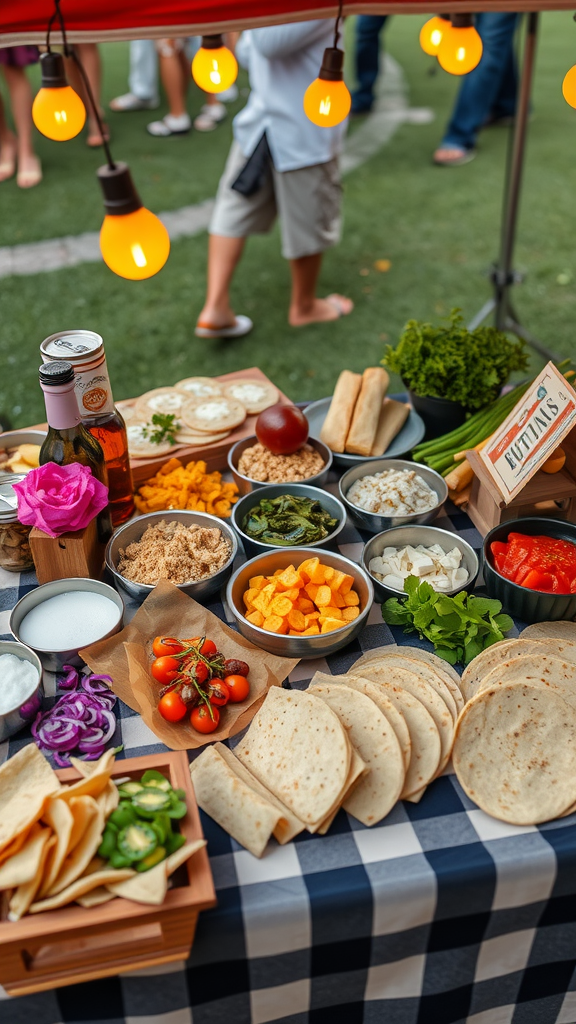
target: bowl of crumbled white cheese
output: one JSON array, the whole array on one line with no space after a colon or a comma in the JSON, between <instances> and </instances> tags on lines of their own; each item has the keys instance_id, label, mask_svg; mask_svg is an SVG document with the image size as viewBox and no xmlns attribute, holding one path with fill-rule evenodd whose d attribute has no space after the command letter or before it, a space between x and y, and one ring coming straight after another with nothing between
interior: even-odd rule
<instances>
[{"instance_id":1,"label":"bowl of crumbled white cheese","mask_svg":"<svg viewBox=\"0 0 576 1024\"><path fill-rule=\"evenodd\" d=\"M36 653L26 646L16 641L0 641L0 743L33 721L42 705L42 665Z\"/></svg>"},{"instance_id":2,"label":"bowl of crumbled white cheese","mask_svg":"<svg viewBox=\"0 0 576 1024\"><path fill-rule=\"evenodd\" d=\"M443 478L427 466L404 460L380 459L356 466L344 473L339 483L340 497L353 518L360 527L374 533L402 525L426 524L438 515L448 496L448 488Z\"/></svg>"},{"instance_id":3,"label":"bowl of crumbled white cheese","mask_svg":"<svg viewBox=\"0 0 576 1024\"><path fill-rule=\"evenodd\" d=\"M376 598L382 601L389 597L404 594L404 582L410 576L416 576L420 582L427 581L437 592L453 595L463 589L472 589L479 571L479 560L477 554L469 544L455 533L432 526L423 525L392 528L376 535L364 546L361 563L372 579Z\"/></svg>"}]
</instances>

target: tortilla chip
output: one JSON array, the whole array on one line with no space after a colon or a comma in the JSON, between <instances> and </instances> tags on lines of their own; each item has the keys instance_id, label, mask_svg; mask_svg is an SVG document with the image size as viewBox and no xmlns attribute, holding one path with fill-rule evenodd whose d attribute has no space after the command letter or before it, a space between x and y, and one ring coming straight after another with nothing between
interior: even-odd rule
<instances>
[{"instance_id":1,"label":"tortilla chip","mask_svg":"<svg viewBox=\"0 0 576 1024\"><path fill-rule=\"evenodd\" d=\"M0 867L0 890L15 888L28 883L36 876L47 838L44 832L49 834L49 830L44 830L39 824L35 824L30 831L26 842L17 852Z\"/></svg>"},{"instance_id":2,"label":"tortilla chip","mask_svg":"<svg viewBox=\"0 0 576 1024\"><path fill-rule=\"evenodd\" d=\"M76 758L75 768L82 773L82 778L76 782L63 788L61 795L63 799L69 800L76 797L85 795L97 798L106 787L111 775L111 770L115 757L115 751L112 747L102 755L99 760L91 763L81 762ZM78 764L82 764L82 768L78 768Z\"/></svg>"},{"instance_id":3,"label":"tortilla chip","mask_svg":"<svg viewBox=\"0 0 576 1024\"><path fill-rule=\"evenodd\" d=\"M103 885L100 885L81 896L77 897L76 902L84 908L88 908L101 905L114 899L115 895L111 892Z\"/></svg>"},{"instance_id":4,"label":"tortilla chip","mask_svg":"<svg viewBox=\"0 0 576 1024\"><path fill-rule=\"evenodd\" d=\"M43 819L52 829L56 837L57 842L52 849L45 865L44 875L38 895L42 897L47 893L57 877L61 869L65 858L69 850L71 836L75 820L70 806L67 802L57 797L49 800L44 811Z\"/></svg>"},{"instance_id":5,"label":"tortilla chip","mask_svg":"<svg viewBox=\"0 0 576 1024\"><path fill-rule=\"evenodd\" d=\"M62 789L57 776L46 759L40 752L34 743L29 743L20 750L0 767L0 851L6 847L22 832L27 829L41 817L46 799Z\"/></svg>"},{"instance_id":6,"label":"tortilla chip","mask_svg":"<svg viewBox=\"0 0 576 1024\"><path fill-rule=\"evenodd\" d=\"M18 887L13 894L9 904L8 920L17 921L28 911L40 886L42 880L45 861L56 842L56 837L52 835L49 829L42 829L43 849L38 864L36 875L27 883Z\"/></svg>"},{"instance_id":7,"label":"tortilla chip","mask_svg":"<svg viewBox=\"0 0 576 1024\"><path fill-rule=\"evenodd\" d=\"M21 849L30 834L31 829L25 829L8 844L0 853L0 865L1 865ZM30 828L34 828L33 824Z\"/></svg>"},{"instance_id":8,"label":"tortilla chip","mask_svg":"<svg viewBox=\"0 0 576 1024\"><path fill-rule=\"evenodd\" d=\"M69 805L73 818L73 824L66 854L69 855L76 846L84 834L90 822L98 810L98 805L94 798L87 796L80 796L70 800Z\"/></svg>"},{"instance_id":9,"label":"tortilla chip","mask_svg":"<svg viewBox=\"0 0 576 1024\"><path fill-rule=\"evenodd\" d=\"M156 905L163 903L168 889L168 880L170 875L200 849L206 846L206 840L198 839L186 845L148 871L136 874L128 880L106 885L109 891L115 895L140 903Z\"/></svg>"},{"instance_id":10,"label":"tortilla chip","mask_svg":"<svg viewBox=\"0 0 576 1024\"><path fill-rule=\"evenodd\" d=\"M130 878L134 873L131 869L113 869L109 868L77 879L65 889L49 898L32 904L28 911L32 914L57 909L75 900L100 886L105 885L114 879L123 880Z\"/></svg>"},{"instance_id":11,"label":"tortilla chip","mask_svg":"<svg viewBox=\"0 0 576 1024\"><path fill-rule=\"evenodd\" d=\"M86 798L92 800L95 811L81 838L63 862L60 872L46 894L51 897L70 887L74 881L83 875L90 862L94 856L100 844L105 822L103 813L93 798Z\"/></svg>"},{"instance_id":12,"label":"tortilla chip","mask_svg":"<svg viewBox=\"0 0 576 1024\"><path fill-rule=\"evenodd\" d=\"M110 779L106 787L97 798L97 802L104 815L105 821L109 816L118 806L120 798L118 788Z\"/></svg>"},{"instance_id":13,"label":"tortilla chip","mask_svg":"<svg viewBox=\"0 0 576 1024\"><path fill-rule=\"evenodd\" d=\"M164 863L166 864L168 877L170 876L184 863L197 852L208 844L205 839L199 839L191 842L182 847L169 856Z\"/></svg>"}]
</instances>

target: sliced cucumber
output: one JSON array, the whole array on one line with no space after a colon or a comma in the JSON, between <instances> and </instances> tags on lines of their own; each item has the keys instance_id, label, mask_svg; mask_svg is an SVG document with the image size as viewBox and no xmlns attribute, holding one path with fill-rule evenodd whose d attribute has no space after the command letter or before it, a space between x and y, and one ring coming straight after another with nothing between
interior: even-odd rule
<instances>
[{"instance_id":1,"label":"sliced cucumber","mask_svg":"<svg viewBox=\"0 0 576 1024\"><path fill-rule=\"evenodd\" d=\"M169 793L156 789L147 787L132 797L132 803L137 812L140 816L152 818L157 813L169 809L171 802Z\"/></svg>"},{"instance_id":2,"label":"sliced cucumber","mask_svg":"<svg viewBox=\"0 0 576 1024\"><path fill-rule=\"evenodd\" d=\"M117 788L121 796L130 797L141 791L144 787L140 782L134 781L130 781L122 784Z\"/></svg>"},{"instance_id":3,"label":"sliced cucumber","mask_svg":"<svg viewBox=\"0 0 576 1024\"><path fill-rule=\"evenodd\" d=\"M141 822L139 823L130 825L119 833L117 844L118 851L125 857L129 858L130 861L139 861L144 859L155 850L158 845L158 837L151 827Z\"/></svg>"},{"instance_id":4,"label":"sliced cucumber","mask_svg":"<svg viewBox=\"0 0 576 1024\"><path fill-rule=\"evenodd\" d=\"M161 790L168 793L172 788L170 782L159 772L155 770L147 770L143 775L140 782L145 786Z\"/></svg>"}]
</instances>

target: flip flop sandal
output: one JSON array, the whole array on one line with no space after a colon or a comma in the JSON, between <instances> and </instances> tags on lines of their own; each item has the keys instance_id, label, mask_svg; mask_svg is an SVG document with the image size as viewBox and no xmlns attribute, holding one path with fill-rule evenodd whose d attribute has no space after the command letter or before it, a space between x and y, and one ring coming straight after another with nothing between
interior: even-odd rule
<instances>
[{"instance_id":1,"label":"flip flop sandal","mask_svg":"<svg viewBox=\"0 0 576 1024\"><path fill-rule=\"evenodd\" d=\"M233 325L221 327L216 327L200 320L195 327L195 335L202 338L215 338L234 339L242 337L250 332L253 327L253 323L251 319L244 315L237 315Z\"/></svg>"},{"instance_id":2,"label":"flip flop sandal","mask_svg":"<svg viewBox=\"0 0 576 1024\"><path fill-rule=\"evenodd\" d=\"M148 123L147 128L148 133L155 137L161 137L159 138L169 137L173 135L184 135L189 133L192 125L190 118L181 118L182 127L172 127L167 118ZM177 122L180 123L180 117Z\"/></svg>"}]
</instances>

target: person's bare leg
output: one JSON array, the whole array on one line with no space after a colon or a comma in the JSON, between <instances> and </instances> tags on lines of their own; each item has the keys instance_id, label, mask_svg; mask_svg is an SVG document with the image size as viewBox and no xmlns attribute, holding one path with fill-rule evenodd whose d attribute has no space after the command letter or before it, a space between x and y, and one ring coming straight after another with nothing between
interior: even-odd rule
<instances>
[{"instance_id":1,"label":"person's bare leg","mask_svg":"<svg viewBox=\"0 0 576 1024\"><path fill-rule=\"evenodd\" d=\"M0 182L7 180L14 175L16 167L17 145L17 140L15 135L9 127L6 118L2 98L0 95Z\"/></svg>"},{"instance_id":2,"label":"person's bare leg","mask_svg":"<svg viewBox=\"0 0 576 1024\"><path fill-rule=\"evenodd\" d=\"M101 61L99 49L97 43L76 43L75 48L78 57L81 62L89 82L102 122L104 119L104 114L100 103L101 81ZM99 145L100 135L98 125L93 113L91 104L88 98L81 75L74 60L69 58L65 60L67 76L69 83L83 100L87 111L89 131L88 140L90 145Z\"/></svg>"},{"instance_id":3,"label":"person's bare leg","mask_svg":"<svg viewBox=\"0 0 576 1024\"><path fill-rule=\"evenodd\" d=\"M289 261L292 279L292 290L288 318L290 325L295 326L303 326L311 323L335 320L343 315L347 315L353 310L353 301L343 295L333 294L325 298L318 298L315 294L322 261L322 253L318 253Z\"/></svg>"},{"instance_id":4,"label":"person's bare leg","mask_svg":"<svg viewBox=\"0 0 576 1024\"><path fill-rule=\"evenodd\" d=\"M245 238L235 238L210 234L209 238L207 294L204 306L198 318L198 322L216 327L228 326L235 323L235 313L230 304L229 289L235 269L241 257L245 243Z\"/></svg>"},{"instance_id":5,"label":"person's bare leg","mask_svg":"<svg viewBox=\"0 0 576 1024\"><path fill-rule=\"evenodd\" d=\"M41 181L41 167L40 162L34 151L33 142L32 95L30 83L24 69L20 67L4 66L4 72L10 95L12 113L16 129L17 143L18 171L17 181L20 187L32 187Z\"/></svg>"},{"instance_id":6,"label":"person's bare leg","mask_svg":"<svg viewBox=\"0 0 576 1024\"><path fill-rule=\"evenodd\" d=\"M186 113L186 90L187 80L184 75L184 68L182 60L185 55L173 49L171 53L160 52L159 59L160 77L167 97L169 108L169 114L174 117L179 117Z\"/></svg>"}]
</instances>

